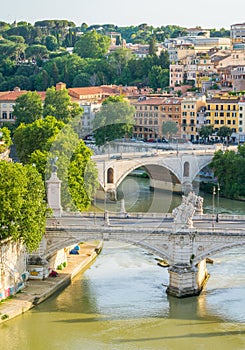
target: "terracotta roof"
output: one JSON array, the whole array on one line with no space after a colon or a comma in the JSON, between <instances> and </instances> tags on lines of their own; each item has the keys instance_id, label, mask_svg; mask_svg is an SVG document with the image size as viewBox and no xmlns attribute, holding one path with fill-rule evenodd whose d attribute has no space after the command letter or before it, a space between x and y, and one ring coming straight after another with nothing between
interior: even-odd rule
<instances>
[{"instance_id":1,"label":"terracotta roof","mask_svg":"<svg viewBox=\"0 0 245 350\"><path fill-rule=\"evenodd\" d=\"M138 105L161 105L165 104L165 102L166 98L160 98L154 97L156 98L150 98L143 100L138 101L131 104Z\"/></svg>"},{"instance_id":2,"label":"terracotta roof","mask_svg":"<svg viewBox=\"0 0 245 350\"><path fill-rule=\"evenodd\" d=\"M69 93L69 95L79 98L79 96L98 95L105 94L109 95L119 93L119 88L117 91L114 87L108 86L95 86L91 87L84 87L70 88L68 89Z\"/></svg>"},{"instance_id":3,"label":"terracotta roof","mask_svg":"<svg viewBox=\"0 0 245 350\"><path fill-rule=\"evenodd\" d=\"M238 98L230 98L232 99L226 98L213 98L206 100L207 105L208 104L215 103L227 103L229 104L234 103L238 103L240 101L240 97L236 97Z\"/></svg>"},{"instance_id":4,"label":"terracotta roof","mask_svg":"<svg viewBox=\"0 0 245 350\"><path fill-rule=\"evenodd\" d=\"M0 101L16 101L17 98L28 92L29 91L23 90L19 90L21 91L14 91L0 92ZM43 101L45 98L46 92L37 92L40 96Z\"/></svg>"}]
</instances>

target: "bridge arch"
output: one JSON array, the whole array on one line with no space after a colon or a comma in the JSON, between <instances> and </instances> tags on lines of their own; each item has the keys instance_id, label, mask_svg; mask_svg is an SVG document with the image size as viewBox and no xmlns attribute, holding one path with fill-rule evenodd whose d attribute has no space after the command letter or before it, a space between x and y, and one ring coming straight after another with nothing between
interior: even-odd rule
<instances>
[{"instance_id":1,"label":"bridge arch","mask_svg":"<svg viewBox=\"0 0 245 350\"><path fill-rule=\"evenodd\" d=\"M228 245L219 246L212 249L211 250L202 252L202 254L198 254L193 260L193 264L197 264L201 261L208 257L211 257L219 253L235 248L242 246L245 246L245 242L234 242L236 243L231 243Z\"/></svg>"},{"instance_id":2,"label":"bridge arch","mask_svg":"<svg viewBox=\"0 0 245 350\"><path fill-rule=\"evenodd\" d=\"M209 165L211 163L212 159L208 159L210 160L207 160L201 164L200 163L199 169L196 170L193 174L193 176L191 180L194 181L194 180L202 169Z\"/></svg>"},{"instance_id":3,"label":"bridge arch","mask_svg":"<svg viewBox=\"0 0 245 350\"><path fill-rule=\"evenodd\" d=\"M162 176L168 179L171 183L175 184L176 183L181 184L180 176L175 169L172 168L172 167L165 164L156 164L148 162L142 162L129 167L117 180L115 184L116 188L118 188L118 187L122 182L130 173L139 168L144 168L150 179L155 180L153 179L160 180L161 180L161 176Z\"/></svg>"}]
</instances>

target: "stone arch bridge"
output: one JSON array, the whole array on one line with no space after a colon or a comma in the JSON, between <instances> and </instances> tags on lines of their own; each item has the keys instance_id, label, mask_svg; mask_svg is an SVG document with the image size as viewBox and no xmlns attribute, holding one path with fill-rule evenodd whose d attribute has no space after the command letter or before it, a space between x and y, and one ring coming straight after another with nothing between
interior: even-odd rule
<instances>
[{"instance_id":1,"label":"stone arch bridge","mask_svg":"<svg viewBox=\"0 0 245 350\"><path fill-rule=\"evenodd\" d=\"M150 178L150 186L154 188L170 190L171 192L188 193L193 189L193 181L200 171L202 169L210 163L216 150L214 149L207 149L203 150L192 150L170 151L149 152L144 154L140 153L136 154L131 153L119 155L114 155L114 158L103 155L104 156L94 156L93 159L96 163L98 169L100 186L103 191L111 193L114 196L119 185L124 179L128 175L134 170L138 168L144 168Z\"/></svg>"},{"instance_id":2,"label":"stone arch bridge","mask_svg":"<svg viewBox=\"0 0 245 350\"><path fill-rule=\"evenodd\" d=\"M234 247L245 245L245 216L230 216L221 215L218 224L211 215L201 215L193 217L193 227L174 227L172 214L167 214L141 213L130 214L130 218L123 218L119 216L111 217L109 225L104 220L103 216L93 217L91 212L91 216L64 216L59 219L58 223L52 220L48 220L45 238L43 241L43 250L42 254L47 260L57 250L82 241L102 240L114 240L139 246L163 259L167 259L169 266L169 284L167 292L178 297L195 295L199 294L203 287L208 276L206 265L206 258L211 257L218 253Z\"/></svg>"}]
</instances>

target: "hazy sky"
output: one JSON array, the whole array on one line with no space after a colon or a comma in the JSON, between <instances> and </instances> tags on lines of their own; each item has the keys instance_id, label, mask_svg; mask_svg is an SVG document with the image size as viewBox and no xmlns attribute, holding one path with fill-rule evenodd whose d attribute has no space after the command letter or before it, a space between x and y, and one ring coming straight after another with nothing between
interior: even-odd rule
<instances>
[{"instance_id":1,"label":"hazy sky","mask_svg":"<svg viewBox=\"0 0 245 350\"><path fill-rule=\"evenodd\" d=\"M146 23L155 26L174 24L186 27L194 27L199 25L205 28L214 28L219 29L222 27L229 29L231 24L241 23L245 23L245 15L244 15L245 4L244 0L234 0L230 1L224 0L151 0L67 0L13 0L4 4L1 10L0 20L11 23L15 20L17 21L26 20L33 24L36 20L51 19L67 19L75 22L77 26L84 22L89 25L94 24L102 24L111 23L120 26L135 25Z\"/></svg>"}]
</instances>

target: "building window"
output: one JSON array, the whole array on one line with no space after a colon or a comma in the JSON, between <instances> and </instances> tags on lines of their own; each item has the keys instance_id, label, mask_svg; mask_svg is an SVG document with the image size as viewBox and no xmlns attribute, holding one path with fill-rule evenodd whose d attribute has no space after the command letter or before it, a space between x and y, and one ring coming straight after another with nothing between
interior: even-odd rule
<instances>
[{"instance_id":1,"label":"building window","mask_svg":"<svg viewBox=\"0 0 245 350\"><path fill-rule=\"evenodd\" d=\"M7 112L2 112L2 119L7 119Z\"/></svg>"}]
</instances>

